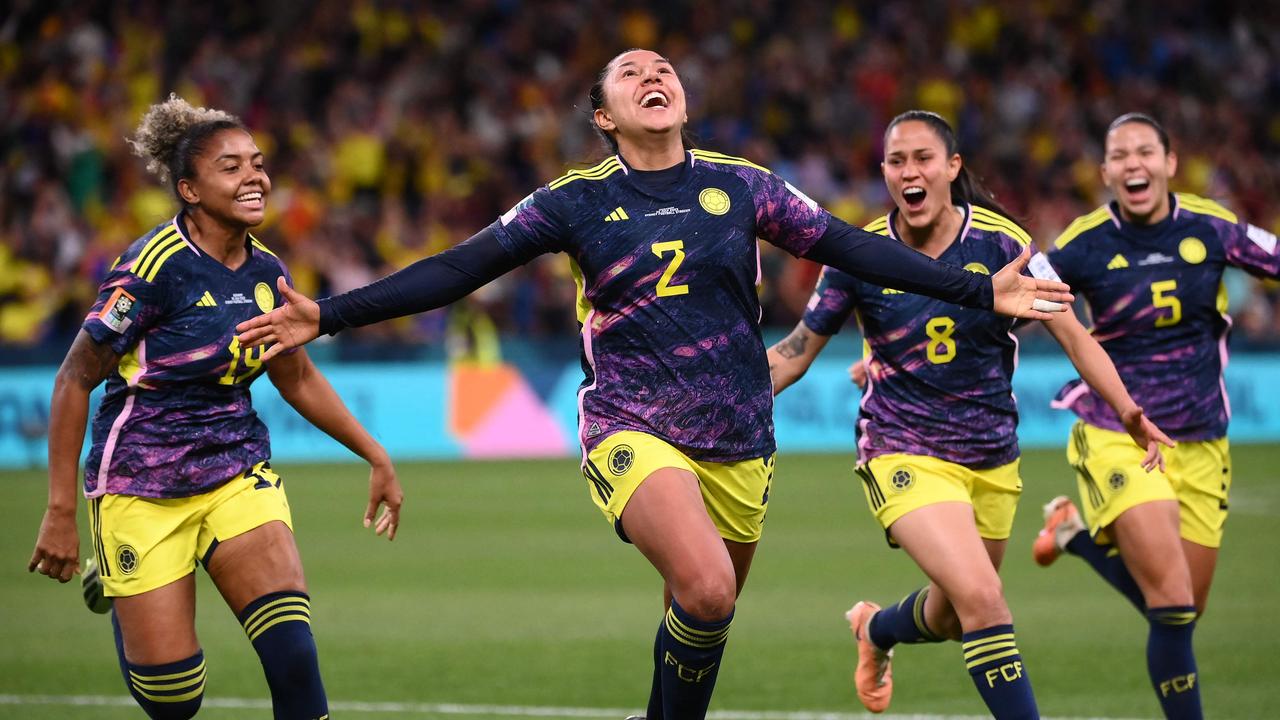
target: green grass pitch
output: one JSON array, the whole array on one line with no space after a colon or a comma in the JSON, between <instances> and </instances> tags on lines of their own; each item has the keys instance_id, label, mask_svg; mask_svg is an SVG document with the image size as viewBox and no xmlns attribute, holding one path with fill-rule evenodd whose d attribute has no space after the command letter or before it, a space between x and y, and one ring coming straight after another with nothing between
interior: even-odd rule
<instances>
[{"instance_id":1,"label":"green grass pitch","mask_svg":"<svg viewBox=\"0 0 1280 720\"><path fill-rule=\"evenodd\" d=\"M398 468L408 496L400 538L390 545L361 527L367 476L360 465L282 465L313 600L314 625L329 696L334 701L483 704L537 707L641 708L649 692L651 643L660 615L660 581L636 550L620 543L592 505L573 460L528 462L403 463ZM860 712L850 681L854 651L842 613L861 597L890 603L921 584L923 578L901 551L888 550L850 473L848 456L781 455L763 540L735 622L712 710ZM1060 451L1036 451L1024 456L1024 495L1003 575L1027 667L1045 715L1153 718L1159 711L1145 673L1145 624L1125 602L1072 557L1044 570L1031 563L1029 547L1040 525L1039 506L1053 495L1075 490ZM1232 512L1208 614L1197 628L1196 643L1206 711L1214 719L1276 716L1275 671L1280 645L1270 619L1280 604L1275 549L1280 543L1280 445L1236 446ZM0 618L0 696L126 695L113 654L109 622L83 609L77 584L60 586L25 571L45 497L45 475L35 471L0 473ZM896 655L894 713L983 716L985 710L964 671L958 645L901 647ZM209 666L208 698L266 698L266 688L253 650L207 578L200 577L198 628ZM137 718L137 708L0 704L0 718ZM269 717L269 711L209 707L201 718ZM346 710L338 717L421 718L437 715Z\"/></svg>"}]
</instances>

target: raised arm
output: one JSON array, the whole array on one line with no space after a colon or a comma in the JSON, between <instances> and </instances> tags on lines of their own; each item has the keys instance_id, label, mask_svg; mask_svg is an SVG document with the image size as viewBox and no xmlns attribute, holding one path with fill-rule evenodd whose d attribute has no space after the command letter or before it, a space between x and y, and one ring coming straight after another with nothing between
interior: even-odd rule
<instances>
[{"instance_id":1,"label":"raised arm","mask_svg":"<svg viewBox=\"0 0 1280 720\"><path fill-rule=\"evenodd\" d=\"M769 368L775 396L800 379L807 371L829 340L831 336L821 335L809 329L802 319L787 337L768 349L767 353Z\"/></svg>"},{"instance_id":2,"label":"raised arm","mask_svg":"<svg viewBox=\"0 0 1280 720\"><path fill-rule=\"evenodd\" d=\"M364 527L370 527L379 505L385 504L385 509L375 526L376 535L387 533L388 539L393 540L397 532L403 493L390 458L386 451L353 416L327 380L314 365L304 350L274 358L268 365L268 376L285 400L301 415L315 426L340 442L370 465L369 498L363 518Z\"/></svg>"},{"instance_id":3,"label":"raised arm","mask_svg":"<svg viewBox=\"0 0 1280 720\"><path fill-rule=\"evenodd\" d=\"M48 452L49 492L47 506L40 527L35 548L27 569L66 583L78 569L78 534L76 522L77 490L80 452L82 448L87 424L90 393L116 368L120 358L108 345L96 343L85 330L81 330L75 339L56 376L50 410Z\"/></svg>"},{"instance_id":4,"label":"raised arm","mask_svg":"<svg viewBox=\"0 0 1280 720\"><path fill-rule=\"evenodd\" d=\"M274 343L264 354L264 360L271 360L285 350L306 344L321 334L332 334L348 327L355 327L438 308L456 301L528 260L511 252L501 244L490 226L457 246L419 261L404 269L368 285L337 296L323 299L317 303L288 287L282 276L276 283L287 302L279 308L241 323L237 327L241 344L248 347Z\"/></svg>"},{"instance_id":5,"label":"raised arm","mask_svg":"<svg viewBox=\"0 0 1280 720\"><path fill-rule=\"evenodd\" d=\"M1022 274L1031 257L1029 246L1020 256L990 277L937 261L891 238L867 232L832 217L823 235L813 244L804 257L880 285L1020 318L1048 320L1066 309L1065 303L1074 300L1067 285L1059 281L1029 277Z\"/></svg>"},{"instance_id":6,"label":"raised arm","mask_svg":"<svg viewBox=\"0 0 1280 720\"><path fill-rule=\"evenodd\" d=\"M1073 313L1065 313L1045 325L1064 350L1084 381L1100 395L1114 410L1137 445L1148 451L1141 465L1149 471L1156 467L1165 470L1165 463L1159 449L1160 444L1173 448L1174 442L1145 416L1142 408L1131 398L1110 358L1096 340L1082 325Z\"/></svg>"}]
</instances>

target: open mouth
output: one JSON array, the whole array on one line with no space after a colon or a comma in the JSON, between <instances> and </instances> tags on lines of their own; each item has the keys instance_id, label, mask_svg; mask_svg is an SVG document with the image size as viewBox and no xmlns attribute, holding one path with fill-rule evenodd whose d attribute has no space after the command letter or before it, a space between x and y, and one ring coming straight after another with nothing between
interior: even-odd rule
<instances>
[{"instance_id":1,"label":"open mouth","mask_svg":"<svg viewBox=\"0 0 1280 720\"><path fill-rule=\"evenodd\" d=\"M235 198L236 202L253 208L260 208L263 206L264 196L261 191L251 191L240 195Z\"/></svg>"},{"instance_id":2,"label":"open mouth","mask_svg":"<svg viewBox=\"0 0 1280 720\"><path fill-rule=\"evenodd\" d=\"M903 200L909 210L918 210L923 206L927 193L925 189L921 187L908 187L903 189Z\"/></svg>"},{"instance_id":3,"label":"open mouth","mask_svg":"<svg viewBox=\"0 0 1280 720\"><path fill-rule=\"evenodd\" d=\"M646 109L657 108L665 108L669 106L669 100L662 92L654 90L649 92L644 95L640 103L641 107Z\"/></svg>"},{"instance_id":4,"label":"open mouth","mask_svg":"<svg viewBox=\"0 0 1280 720\"><path fill-rule=\"evenodd\" d=\"M1131 198L1138 199L1144 197L1150 187L1150 180L1143 178L1130 178L1124 182L1124 189L1127 195Z\"/></svg>"}]
</instances>

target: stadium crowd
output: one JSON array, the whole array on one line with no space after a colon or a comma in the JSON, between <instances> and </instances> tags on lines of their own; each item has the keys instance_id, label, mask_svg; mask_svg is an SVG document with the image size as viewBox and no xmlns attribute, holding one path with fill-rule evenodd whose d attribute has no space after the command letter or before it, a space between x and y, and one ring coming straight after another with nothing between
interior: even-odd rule
<instances>
[{"instance_id":1,"label":"stadium crowd","mask_svg":"<svg viewBox=\"0 0 1280 720\"><path fill-rule=\"evenodd\" d=\"M587 90L602 64L624 47L659 47L675 62L688 93L698 143L766 165L850 222L869 222L891 206L879 170L883 128L896 113L913 106L935 110L955 122L968 164L1044 246L1071 220L1105 201L1097 175L1105 123L1126 110L1150 111L1167 125L1180 160L1175 188L1215 198L1255 224L1280 232L1280 115L1280 53L1273 22L1243 2L1029 3L1012 0L931 0L921 3L789 3L764 0L586 4L570 1L467 0L453 3L374 2L265 3L61 2L12 4L0 32L0 362L62 356L108 266L129 242L173 213L169 191L151 182L125 142L146 106L173 90L194 104L225 108L243 118L266 154L274 188L261 238L287 261L299 289L312 296L343 292L461 241L568 166L600 159L605 151L590 131ZM549 255L487 287L464 306L344 333L338 342L438 346L460 325L542 338L574 333L573 284L564 257ZM1280 347L1280 288L1235 273L1229 277L1237 344ZM816 267L765 247L763 294L766 325L789 326L799 317L816 276Z\"/></svg>"}]
</instances>

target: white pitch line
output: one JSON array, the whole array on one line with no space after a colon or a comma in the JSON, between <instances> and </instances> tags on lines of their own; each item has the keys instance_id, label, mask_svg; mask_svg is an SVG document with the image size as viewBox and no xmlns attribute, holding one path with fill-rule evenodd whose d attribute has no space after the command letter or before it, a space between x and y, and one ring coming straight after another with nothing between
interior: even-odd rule
<instances>
[{"instance_id":1,"label":"white pitch line","mask_svg":"<svg viewBox=\"0 0 1280 720\"><path fill-rule=\"evenodd\" d=\"M569 718L587 718L607 720L619 720L637 711L624 709L535 706L475 705L444 703L421 703L332 701L328 704L332 712L348 712L417 714L427 716L483 716ZM934 714L890 715L813 711L745 711L719 710L708 713L707 720L872 720L984 720L984 716L940 715ZM33 706L127 707L136 704L131 696L73 695L28 695L0 694L0 705ZM271 702L266 699L244 698L207 698L202 702L202 707L229 709L271 709ZM1043 720L1127 720L1102 718L1047 718Z\"/></svg>"}]
</instances>

